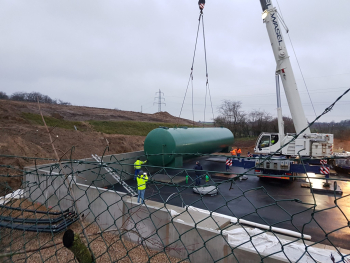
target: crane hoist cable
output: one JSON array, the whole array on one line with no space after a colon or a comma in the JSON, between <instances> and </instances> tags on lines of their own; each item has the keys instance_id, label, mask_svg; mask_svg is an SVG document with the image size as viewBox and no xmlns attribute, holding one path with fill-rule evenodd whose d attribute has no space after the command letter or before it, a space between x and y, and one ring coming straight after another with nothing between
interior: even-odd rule
<instances>
[{"instance_id":1,"label":"crane hoist cable","mask_svg":"<svg viewBox=\"0 0 350 263\"><path fill-rule=\"evenodd\" d=\"M200 12L198 20L198 25L197 29L195 45L194 50L190 74L188 82L180 112L179 117L180 119L184 104L190 84L191 84L192 92L192 111L193 127L194 125L194 106L193 81L193 75L194 63L196 54L198 39L200 27L201 23L202 25L203 34L204 48L205 59L206 77L206 91L205 100L204 117L204 121L205 123L205 118L206 104L208 93L209 95L213 117L214 120L214 114L211 96L210 91L207 62L206 46L205 39L205 33L204 20L203 11L205 4L205 0L199 0L198 3L198 7L199 5Z\"/></svg>"},{"instance_id":2,"label":"crane hoist cable","mask_svg":"<svg viewBox=\"0 0 350 263\"><path fill-rule=\"evenodd\" d=\"M205 38L204 21L204 17L202 17L203 34L204 50L205 57L206 75L206 89L205 100L204 117L204 121L203 126L205 122L206 105L207 97L208 92L209 94L209 95L211 107L213 119L214 121L214 113L213 109L212 100L210 92L209 80L208 75L207 59L206 44ZM205 0L204 1L205 3Z\"/></svg>"}]
</instances>

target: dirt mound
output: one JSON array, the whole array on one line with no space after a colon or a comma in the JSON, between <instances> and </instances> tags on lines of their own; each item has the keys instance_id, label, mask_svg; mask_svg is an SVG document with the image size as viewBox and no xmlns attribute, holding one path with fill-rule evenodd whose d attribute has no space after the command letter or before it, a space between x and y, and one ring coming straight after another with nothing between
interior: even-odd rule
<instances>
[{"instance_id":1,"label":"dirt mound","mask_svg":"<svg viewBox=\"0 0 350 263\"><path fill-rule=\"evenodd\" d=\"M0 155L7 155L44 158L56 158L53 154L52 147L49 143L49 138L45 128L34 124L30 123L22 117L22 113L28 113L39 114L38 103L23 102L4 100L0 100ZM74 149L72 158L77 159L89 157L93 153L98 154L102 154L108 144L110 153L121 153L130 151L143 150L143 145L144 137L140 136L131 136L114 134L108 135L92 131L85 131L85 132L55 128L52 133L55 137L55 145L60 155L66 154L66 158L69 158L70 149ZM175 117L166 112L161 112L153 114L107 109L63 105L41 104L41 109L44 116L51 116L57 119L61 119L73 121L87 121L91 120L110 121L116 121L127 120L149 122L178 123L180 125L192 125L191 121L184 119ZM9 165L13 165L21 168L25 165L29 165L25 159L1 158L1 164Z\"/></svg>"},{"instance_id":2,"label":"dirt mound","mask_svg":"<svg viewBox=\"0 0 350 263\"><path fill-rule=\"evenodd\" d=\"M141 136L120 135L116 134L110 135L104 134L97 132L83 132L56 128L53 132L54 144L57 149L59 155L62 156L66 153L65 158L69 160L72 148L72 159L78 159L90 157L92 153L101 155L108 145L110 153L121 153L129 151L142 150L143 148L143 142L145 137ZM52 147L49 140L49 137L44 127L27 125L23 125L9 129L0 129L0 153L3 155L12 155L43 158L55 158ZM5 164L9 162L2 159L0 163Z\"/></svg>"},{"instance_id":3,"label":"dirt mound","mask_svg":"<svg viewBox=\"0 0 350 263\"><path fill-rule=\"evenodd\" d=\"M185 119L173 116L166 112L161 112L153 114L150 114L138 112L126 111L110 109L64 105L42 104L41 105L42 112L44 116L51 116L58 119L62 119L72 121L87 121L91 120L104 121L123 121L127 120L149 122L155 122L178 123L182 125L192 125L192 121ZM6 100L0 100L0 120L18 122L24 122L23 118L21 118L21 112L39 114L38 103L22 102Z\"/></svg>"},{"instance_id":4,"label":"dirt mound","mask_svg":"<svg viewBox=\"0 0 350 263\"><path fill-rule=\"evenodd\" d=\"M47 133L45 127L39 126L34 126L25 124L11 127L4 129L0 129L0 155L9 155L5 157L0 157L0 176L0 193L5 194L20 187L22 178L17 176L22 174L21 170L23 167L36 164L49 163L54 161L51 159L56 159ZM102 155L109 145L109 150L105 154L114 154L133 151L142 150L145 137L141 136L120 135L116 134L109 135L96 132L84 132L55 128L52 133L54 140L54 144L60 158L65 159L75 159L90 158L92 154ZM36 160L24 157L48 158L52 160ZM3 166L12 166L10 169ZM8 175L13 177L3 176Z\"/></svg>"},{"instance_id":5,"label":"dirt mound","mask_svg":"<svg viewBox=\"0 0 350 263\"><path fill-rule=\"evenodd\" d=\"M193 121L192 121L185 119L173 116L167 112L158 112L151 115L157 120L161 120L161 122L170 122L175 123L181 125L193 125ZM195 125L197 124L196 122Z\"/></svg>"}]
</instances>

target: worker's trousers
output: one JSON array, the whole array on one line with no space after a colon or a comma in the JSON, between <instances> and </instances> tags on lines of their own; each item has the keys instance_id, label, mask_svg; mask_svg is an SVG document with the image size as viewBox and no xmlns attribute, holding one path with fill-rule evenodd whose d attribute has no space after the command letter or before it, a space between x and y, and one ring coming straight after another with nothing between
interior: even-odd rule
<instances>
[{"instance_id":1,"label":"worker's trousers","mask_svg":"<svg viewBox=\"0 0 350 263\"><path fill-rule=\"evenodd\" d=\"M200 175L196 175L196 181L195 182L196 186L199 186L201 183L201 176Z\"/></svg>"},{"instance_id":2,"label":"worker's trousers","mask_svg":"<svg viewBox=\"0 0 350 263\"><path fill-rule=\"evenodd\" d=\"M143 190L138 190L138 201L136 202L140 203L140 199L141 199L141 203L145 204L144 203L144 201L145 189Z\"/></svg>"},{"instance_id":3,"label":"worker's trousers","mask_svg":"<svg viewBox=\"0 0 350 263\"><path fill-rule=\"evenodd\" d=\"M134 182L139 174L140 170L140 169L135 169L134 178Z\"/></svg>"}]
</instances>

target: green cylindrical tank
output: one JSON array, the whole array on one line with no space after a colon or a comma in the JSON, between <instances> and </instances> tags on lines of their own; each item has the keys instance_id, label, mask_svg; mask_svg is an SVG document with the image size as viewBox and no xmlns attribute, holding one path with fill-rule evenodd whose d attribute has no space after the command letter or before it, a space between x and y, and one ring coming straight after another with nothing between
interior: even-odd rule
<instances>
[{"instance_id":1,"label":"green cylindrical tank","mask_svg":"<svg viewBox=\"0 0 350 263\"><path fill-rule=\"evenodd\" d=\"M178 167L182 166L182 158L190 158L195 156L193 155L176 155L177 152L178 154L185 153L201 153L203 154L224 151L233 144L234 137L231 131L225 128L171 128L161 127L151 131L147 136L144 143L144 151L147 156L148 154L148 160L150 164L158 166L169 166ZM152 156L152 154L160 154L156 156ZM167 155L166 153L171 153L171 155Z\"/></svg>"}]
</instances>

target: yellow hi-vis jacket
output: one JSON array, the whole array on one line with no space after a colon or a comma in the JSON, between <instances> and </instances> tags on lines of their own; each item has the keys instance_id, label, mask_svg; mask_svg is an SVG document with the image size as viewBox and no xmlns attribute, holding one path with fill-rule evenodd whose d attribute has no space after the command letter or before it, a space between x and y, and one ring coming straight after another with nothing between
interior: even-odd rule
<instances>
[{"instance_id":1,"label":"yellow hi-vis jacket","mask_svg":"<svg viewBox=\"0 0 350 263\"><path fill-rule=\"evenodd\" d=\"M146 183L148 180L148 176L146 175L142 175L144 174L140 175L137 176L137 180L138 190L142 190L146 189Z\"/></svg>"},{"instance_id":2,"label":"yellow hi-vis jacket","mask_svg":"<svg viewBox=\"0 0 350 263\"><path fill-rule=\"evenodd\" d=\"M134 169L141 169L141 165L147 162L147 159L146 161L136 160L136 162L134 164Z\"/></svg>"}]
</instances>

